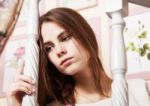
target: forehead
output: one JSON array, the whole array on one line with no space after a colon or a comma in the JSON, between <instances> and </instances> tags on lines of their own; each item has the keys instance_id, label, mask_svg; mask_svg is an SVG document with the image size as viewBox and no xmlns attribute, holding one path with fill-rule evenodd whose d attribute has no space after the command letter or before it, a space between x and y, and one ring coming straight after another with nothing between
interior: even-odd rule
<instances>
[{"instance_id":1,"label":"forehead","mask_svg":"<svg viewBox=\"0 0 150 106\"><path fill-rule=\"evenodd\" d=\"M56 38L61 32L64 32L64 29L57 24L58 23L52 22L44 22L41 27L41 32L43 40L46 41L50 39Z\"/></svg>"}]
</instances>

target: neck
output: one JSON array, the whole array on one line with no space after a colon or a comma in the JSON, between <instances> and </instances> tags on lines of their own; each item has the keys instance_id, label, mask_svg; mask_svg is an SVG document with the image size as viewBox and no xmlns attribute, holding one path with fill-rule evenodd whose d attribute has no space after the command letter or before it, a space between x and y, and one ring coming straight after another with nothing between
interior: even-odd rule
<instances>
[{"instance_id":1,"label":"neck","mask_svg":"<svg viewBox=\"0 0 150 106\"><path fill-rule=\"evenodd\" d=\"M94 102L101 99L100 95L96 87L94 79L91 73L91 72L90 68L86 68L86 69L77 74L73 76L75 80L76 85L75 86L75 96L78 104L79 103L85 103Z\"/></svg>"},{"instance_id":2,"label":"neck","mask_svg":"<svg viewBox=\"0 0 150 106\"><path fill-rule=\"evenodd\" d=\"M94 90L96 90L96 87L94 81L95 83L93 76L92 76L90 68L84 68L84 70L80 71L80 72L73 76L75 80L76 86L74 86L78 89L83 89L85 91L89 91L87 92Z\"/></svg>"}]
</instances>

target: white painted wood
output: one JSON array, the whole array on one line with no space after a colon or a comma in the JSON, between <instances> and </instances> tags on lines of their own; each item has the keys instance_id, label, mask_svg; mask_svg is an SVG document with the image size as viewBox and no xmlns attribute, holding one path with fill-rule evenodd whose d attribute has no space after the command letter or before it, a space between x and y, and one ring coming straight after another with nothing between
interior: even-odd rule
<instances>
[{"instance_id":1,"label":"white painted wood","mask_svg":"<svg viewBox=\"0 0 150 106\"><path fill-rule=\"evenodd\" d=\"M113 106L128 106L128 89L127 84L125 78L126 68L127 70L126 63L126 59L125 48L124 44L123 35L124 21L120 13L121 12L115 12L111 14L112 18L111 29L112 27L112 38L111 61L111 69L113 76L112 90L112 94Z\"/></svg>"},{"instance_id":2,"label":"white painted wood","mask_svg":"<svg viewBox=\"0 0 150 106\"><path fill-rule=\"evenodd\" d=\"M129 105L128 98L128 89L127 84L125 79L126 69L127 69L126 62L126 57L124 41L123 36L123 29L125 24L123 18L125 16L128 14L128 1L126 0L116 0L114 3L114 0L107 0L105 1L106 11L107 15L113 20L111 20L112 38L111 55L111 70L113 78L112 89L112 102L113 106L127 106Z\"/></svg>"},{"instance_id":3,"label":"white painted wood","mask_svg":"<svg viewBox=\"0 0 150 106\"><path fill-rule=\"evenodd\" d=\"M25 75L30 76L36 81L36 84L35 89L36 87L35 93L30 96L29 95L25 95L25 97L23 99L22 106L36 106L38 105L37 101L38 89L38 69L39 63L38 65L39 61L39 49L37 44L38 34L38 26L39 10L38 8L39 0L29 0L28 15L27 17L28 19L27 33L28 37L26 51L26 53L25 68L24 73Z\"/></svg>"},{"instance_id":4,"label":"white painted wood","mask_svg":"<svg viewBox=\"0 0 150 106\"><path fill-rule=\"evenodd\" d=\"M124 22L123 17L127 15L128 13L128 2L127 0L116 0L114 3L114 0L105 0L106 10L108 16L112 18L111 24L112 32L112 42L111 61L111 70L113 75L112 94L112 98L113 106L128 106L128 89L127 84L125 79L126 67L126 58L124 42L123 38L123 34ZM26 63L25 70L24 74L30 76L36 81L38 81L38 64L39 50L36 42L38 37L38 0L30 0L29 12L28 21L28 30L27 34L30 35L28 41L28 45L26 49ZM28 96L26 95L23 99L23 101L22 106L37 106L37 90L36 88L36 92L34 95ZM145 1L139 0L130 0L128 1L136 4L139 4L150 7L150 4L148 0L143 0ZM37 84L36 82L36 86L38 86Z\"/></svg>"},{"instance_id":5,"label":"white painted wood","mask_svg":"<svg viewBox=\"0 0 150 106\"><path fill-rule=\"evenodd\" d=\"M114 0L106 0L104 1L105 5L105 11L106 11L108 16L111 17L110 14L111 12L120 11L120 12L123 16L127 16L128 14L128 1L126 0L115 0L115 3ZM125 6L125 4L126 4L126 5Z\"/></svg>"}]
</instances>

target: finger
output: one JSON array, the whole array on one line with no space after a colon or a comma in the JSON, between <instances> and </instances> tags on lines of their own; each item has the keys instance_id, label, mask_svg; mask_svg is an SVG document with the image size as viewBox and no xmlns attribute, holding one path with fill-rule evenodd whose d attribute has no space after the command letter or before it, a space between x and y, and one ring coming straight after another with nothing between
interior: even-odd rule
<instances>
[{"instance_id":1,"label":"finger","mask_svg":"<svg viewBox=\"0 0 150 106\"><path fill-rule=\"evenodd\" d=\"M33 86L27 83L23 82L19 81L21 82L18 82L12 85L12 88L10 92L9 90L9 95L12 96L16 94L18 92L22 92L26 94L30 94L34 92L35 91Z\"/></svg>"},{"instance_id":2,"label":"finger","mask_svg":"<svg viewBox=\"0 0 150 106\"><path fill-rule=\"evenodd\" d=\"M15 82L17 82L21 81L32 84L33 86L35 83L35 81L31 78L33 77L26 76L21 74L17 76L16 75Z\"/></svg>"},{"instance_id":3,"label":"finger","mask_svg":"<svg viewBox=\"0 0 150 106\"><path fill-rule=\"evenodd\" d=\"M26 94L31 94L32 92L25 87L23 86L15 86L8 94L9 96L13 96L17 94L15 93L22 92Z\"/></svg>"},{"instance_id":4,"label":"finger","mask_svg":"<svg viewBox=\"0 0 150 106\"><path fill-rule=\"evenodd\" d=\"M29 83L21 81L19 81L18 84L19 88L21 86L27 88L28 89L28 93L31 93L35 91L35 86Z\"/></svg>"},{"instance_id":5,"label":"finger","mask_svg":"<svg viewBox=\"0 0 150 106\"><path fill-rule=\"evenodd\" d=\"M19 59L18 63L18 67L17 74L22 74L24 69L25 61L23 59Z\"/></svg>"}]
</instances>

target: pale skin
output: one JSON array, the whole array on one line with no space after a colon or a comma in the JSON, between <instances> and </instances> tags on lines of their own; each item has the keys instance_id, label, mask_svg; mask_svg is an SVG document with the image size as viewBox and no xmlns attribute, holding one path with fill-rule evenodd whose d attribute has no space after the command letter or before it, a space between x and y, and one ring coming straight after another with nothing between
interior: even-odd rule
<instances>
[{"instance_id":1,"label":"pale skin","mask_svg":"<svg viewBox=\"0 0 150 106\"><path fill-rule=\"evenodd\" d=\"M35 86L35 81L30 77L26 76L22 74L24 69L24 62L23 60L19 60L18 65L18 69L13 83L10 88L11 88L7 93L7 98L8 106L21 106L22 100L22 98L25 94L30 95L33 93L34 93L35 89L34 86L35 88L34 84Z\"/></svg>"},{"instance_id":2,"label":"pale skin","mask_svg":"<svg viewBox=\"0 0 150 106\"><path fill-rule=\"evenodd\" d=\"M60 72L64 74L73 76L74 79L76 83L75 88L75 95L77 103L89 103L97 101L103 99L99 94L95 86L93 78L91 75L89 66L88 65L89 54L88 53L79 43L73 36L68 34L64 29L55 23L53 22L46 22L42 24L42 28L41 31L44 43L44 46L47 52L48 57L51 62L57 67ZM22 75L23 68L24 66L22 61L18 73L11 89L9 92L9 96L8 99L14 104L18 104L14 106L20 106L22 101L18 99L18 97L22 98L23 97L17 95L19 91L20 92L25 94L30 95L35 91L34 87L35 81L33 81L31 77L29 77Z\"/></svg>"},{"instance_id":3,"label":"pale skin","mask_svg":"<svg viewBox=\"0 0 150 106\"><path fill-rule=\"evenodd\" d=\"M89 57L88 53L72 36L72 35L67 34L67 32L62 28L60 26L53 22L44 22L42 26L42 35L45 46L45 48L48 48L48 57L53 64L59 69L59 71L67 75L72 75L75 80L76 84L75 88L76 90L76 95L77 103L87 103L96 101L101 99L101 98L94 84L94 81L91 75L89 66L88 65L88 61ZM68 60L62 65L60 65L62 61L66 58L70 58L70 57L72 58ZM84 97L90 97L88 98L84 99L86 98ZM78 95L79 94L81 95Z\"/></svg>"}]
</instances>

